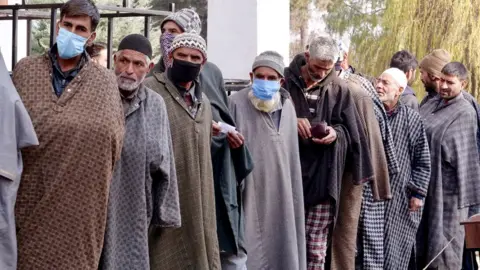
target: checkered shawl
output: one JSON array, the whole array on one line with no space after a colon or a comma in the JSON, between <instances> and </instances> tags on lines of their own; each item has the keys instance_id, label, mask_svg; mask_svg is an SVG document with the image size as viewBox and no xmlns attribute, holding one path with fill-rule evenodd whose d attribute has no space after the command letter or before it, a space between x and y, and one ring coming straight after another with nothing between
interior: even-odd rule
<instances>
[{"instance_id":1,"label":"checkered shawl","mask_svg":"<svg viewBox=\"0 0 480 270\"><path fill-rule=\"evenodd\" d=\"M381 133L384 145L385 153L387 157L388 167L390 175L398 173L399 169L398 162L395 153L394 142L389 124L388 123L388 118L386 112L382 103L379 99L378 95L374 87L371 82L364 78L358 75L347 72L344 76L344 80L356 80L363 90L365 90L372 99L374 103L374 111L376 116L379 123Z\"/></svg>"},{"instance_id":2,"label":"checkered shawl","mask_svg":"<svg viewBox=\"0 0 480 270\"><path fill-rule=\"evenodd\" d=\"M416 233L420 222L422 211L409 212L409 202L412 192L424 196L427 194L428 187L430 180L430 154L425 131L423 124L418 113L405 105L400 104L394 112L389 117L389 121L394 137L397 157L400 167L399 173L393 176L391 180L392 200L386 202L385 215L385 225L384 250L385 254L384 269L407 269L410 261L411 250L415 246L416 240Z\"/></svg>"},{"instance_id":3,"label":"checkered shawl","mask_svg":"<svg viewBox=\"0 0 480 270\"><path fill-rule=\"evenodd\" d=\"M419 109L423 119L430 147L432 169L429 189L425 204L424 214L418 236L419 254L418 258L423 260L422 268L439 253L445 247L452 237L455 237L453 241L441 255L435 260L431 266L443 269L460 269L462 261L462 250L464 239L464 230L460 223L465 217L469 206L480 204L480 166L478 161L479 157L476 141L477 129L477 115L471 104L461 94L455 98L446 102L438 96L434 97L428 101Z\"/></svg>"}]
</instances>

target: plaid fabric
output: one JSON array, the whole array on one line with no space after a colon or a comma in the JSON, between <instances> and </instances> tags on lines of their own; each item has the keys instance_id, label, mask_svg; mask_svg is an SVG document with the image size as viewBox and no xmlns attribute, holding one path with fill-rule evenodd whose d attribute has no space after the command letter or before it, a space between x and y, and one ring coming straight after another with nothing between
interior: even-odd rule
<instances>
[{"instance_id":1,"label":"plaid fabric","mask_svg":"<svg viewBox=\"0 0 480 270\"><path fill-rule=\"evenodd\" d=\"M359 253L356 259L360 259L360 269L367 270L383 270L384 254L384 225L385 221L384 217L385 209L385 202L375 202L373 196L372 189L370 184L365 184L364 189L363 198L360 216L358 235L358 239L359 243L358 247Z\"/></svg>"},{"instance_id":2,"label":"plaid fabric","mask_svg":"<svg viewBox=\"0 0 480 270\"><path fill-rule=\"evenodd\" d=\"M420 222L422 211L409 212L409 203L413 192L424 197L427 192L430 179L430 154L427 140L424 128L422 122L418 113L405 105L399 105L396 111L389 116L389 123L393 131L396 147L396 152L400 167L400 172L391 178L391 184L393 199L386 202L385 217L385 269L408 269L412 248L415 248L416 234Z\"/></svg>"},{"instance_id":3,"label":"plaid fabric","mask_svg":"<svg viewBox=\"0 0 480 270\"><path fill-rule=\"evenodd\" d=\"M315 206L308 209L306 215L306 228L307 250L307 270L324 270L325 260L327 252L328 240L330 228L333 222L334 214L333 204L327 203Z\"/></svg>"},{"instance_id":4,"label":"plaid fabric","mask_svg":"<svg viewBox=\"0 0 480 270\"><path fill-rule=\"evenodd\" d=\"M469 206L480 204L480 175L479 158L476 139L477 131L477 115L471 104L461 95L445 103L438 95L426 102L420 109L421 116L423 117L430 148L432 169L428 194L426 198L422 223L417 238L417 242L419 253L418 257L421 268L425 266L427 262L431 260L445 247L452 237L456 238L433 263L430 267L439 267L443 269L461 269L462 250L464 241L464 228L458 223L467 217Z\"/></svg>"}]
</instances>

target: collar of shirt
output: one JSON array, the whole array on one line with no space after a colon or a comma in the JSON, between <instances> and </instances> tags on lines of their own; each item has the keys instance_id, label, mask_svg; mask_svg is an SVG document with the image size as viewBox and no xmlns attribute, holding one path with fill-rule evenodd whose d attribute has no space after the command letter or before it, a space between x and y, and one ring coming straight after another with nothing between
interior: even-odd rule
<instances>
[{"instance_id":1,"label":"collar of shirt","mask_svg":"<svg viewBox=\"0 0 480 270\"><path fill-rule=\"evenodd\" d=\"M190 94L191 97L194 104L197 104L198 102L198 98L196 94L196 90L197 86L195 80L192 84L192 86L189 90L185 90L187 89L181 87L177 87L178 91L184 99L187 93Z\"/></svg>"},{"instance_id":2,"label":"collar of shirt","mask_svg":"<svg viewBox=\"0 0 480 270\"><path fill-rule=\"evenodd\" d=\"M57 44L56 44L48 51L49 55L52 62L52 65L55 71L57 72L65 78L72 76L74 77L81 69L85 64L88 59L86 51L83 52L81 56L82 56L79 62L76 67L70 70L63 72L58 62L58 58L57 54L58 50L57 48Z\"/></svg>"}]
</instances>

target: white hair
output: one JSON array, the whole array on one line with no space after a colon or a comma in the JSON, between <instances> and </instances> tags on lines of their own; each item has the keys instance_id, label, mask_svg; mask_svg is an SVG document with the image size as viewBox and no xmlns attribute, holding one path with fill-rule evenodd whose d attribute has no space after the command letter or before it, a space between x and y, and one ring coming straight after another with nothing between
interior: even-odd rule
<instances>
[{"instance_id":1,"label":"white hair","mask_svg":"<svg viewBox=\"0 0 480 270\"><path fill-rule=\"evenodd\" d=\"M319 60L323 61L327 61L336 62L339 54L339 50L338 45L336 40L329 36L323 35L312 38L309 44L309 49L310 58Z\"/></svg>"},{"instance_id":2,"label":"white hair","mask_svg":"<svg viewBox=\"0 0 480 270\"><path fill-rule=\"evenodd\" d=\"M145 55L146 59L146 66L149 66L152 61L147 55ZM121 51L117 51L115 54L115 56L119 57L123 52L123 50L119 50Z\"/></svg>"}]
</instances>

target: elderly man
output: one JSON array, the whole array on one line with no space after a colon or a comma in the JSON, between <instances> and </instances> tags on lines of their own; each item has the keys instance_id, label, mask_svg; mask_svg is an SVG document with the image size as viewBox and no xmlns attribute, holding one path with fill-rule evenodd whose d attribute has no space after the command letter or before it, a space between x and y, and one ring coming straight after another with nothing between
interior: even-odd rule
<instances>
[{"instance_id":1,"label":"elderly man","mask_svg":"<svg viewBox=\"0 0 480 270\"><path fill-rule=\"evenodd\" d=\"M241 189L243 179L252 171L253 167L249 151L245 145L243 136L239 132L216 133L212 138L211 152L215 186L215 201L217 216L217 229L221 254L222 268L226 270L241 269L247 259L243 243L244 239L242 209ZM228 103L222 73L216 65L207 61L202 68L198 80L212 105L213 123L214 129L218 130L218 123L222 122L231 126L236 126L228 109ZM201 20L194 10L186 8L178 11L166 17L161 24L162 34L160 40L160 44L162 52L162 59L155 65L152 74L164 72L167 65L168 55L174 37L184 32L201 33Z\"/></svg>"},{"instance_id":2,"label":"elderly man","mask_svg":"<svg viewBox=\"0 0 480 270\"><path fill-rule=\"evenodd\" d=\"M352 181L357 185L371 180L373 176L372 164L365 132L351 95L346 86L333 70L335 62L338 56L337 42L329 36L320 36L313 38L309 45L309 51L303 56L297 56L285 71L285 86L291 96L296 110L298 121L299 145L303 180L304 198L306 209L307 260L309 269L323 269L324 265L329 234L338 210L341 181L345 169L352 172Z\"/></svg>"},{"instance_id":3,"label":"elderly man","mask_svg":"<svg viewBox=\"0 0 480 270\"><path fill-rule=\"evenodd\" d=\"M84 49L86 44L92 42L95 37L95 29L99 22L99 13L94 4L88 0L70 0L61 8L60 19L56 26L57 34L56 42L46 55L28 57L21 60L15 67L13 74L13 81L32 119L40 142L39 147L26 149L23 153L25 167L18 195L15 212L16 216L19 258L18 269L96 269L99 263L105 230L108 195L115 163L120 157L124 132L124 119L115 76L106 69L92 62Z\"/></svg>"},{"instance_id":4,"label":"elderly man","mask_svg":"<svg viewBox=\"0 0 480 270\"><path fill-rule=\"evenodd\" d=\"M170 128L165 104L161 96L143 85L146 75L153 66L151 61L152 53L151 45L147 38L138 34L131 34L122 40L114 57L115 71L124 109L126 130L121 158L116 166L110 190L107 217L107 226L100 269L150 269L148 243L148 233L149 227L168 228L180 226L180 212L174 158L171 140Z\"/></svg>"},{"instance_id":5,"label":"elderly man","mask_svg":"<svg viewBox=\"0 0 480 270\"><path fill-rule=\"evenodd\" d=\"M430 179L430 155L424 127L419 114L399 101L402 93L407 86L408 81L404 72L396 68L389 68L383 72L377 80L376 88L380 99L383 103L387 112L389 122L395 142L396 157L399 163L399 173L392 175L391 181L392 199L386 202L385 211L385 236L384 269L408 269L410 260L415 258L415 238L422 212L423 200L426 196Z\"/></svg>"},{"instance_id":6,"label":"elderly man","mask_svg":"<svg viewBox=\"0 0 480 270\"><path fill-rule=\"evenodd\" d=\"M430 147L432 170L429 189L418 237L418 265L421 269L427 266L436 269L460 269L462 265L462 254L464 242L464 230L459 221L467 219L468 207L480 204L480 168L476 137L478 127L476 112L464 96L462 92L467 83L468 71L461 63L453 62L443 66L439 83L439 93L421 107L420 112L423 117ZM447 248L442 252L443 247Z\"/></svg>"},{"instance_id":7,"label":"elderly man","mask_svg":"<svg viewBox=\"0 0 480 270\"><path fill-rule=\"evenodd\" d=\"M347 84L361 119L362 124L366 131L374 173L374 180L366 186L353 184L350 171L345 172L343 178L337 223L332 233L332 256L330 270L354 269L357 250L357 232L361 213L374 211L380 207L379 215L383 216L383 202L375 201L391 199L389 176L390 171L394 173L398 170L393 148L393 140L391 136L387 118L384 108L378 97L373 85L366 79L341 68L339 75ZM363 203L364 188L369 190L368 195ZM383 237L383 230L379 231L379 238ZM361 238L368 237L363 232ZM364 229L364 223L359 227ZM365 218L360 221L365 223ZM379 245L382 250L383 245Z\"/></svg>"},{"instance_id":8,"label":"elderly man","mask_svg":"<svg viewBox=\"0 0 480 270\"><path fill-rule=\"evenodd\" d=\"M255 58L250 75L252 82L252 86L242 90L230 97L230 108L238 129L244 134L247 144L251 147L253 159L256 166L252 174L246 179L244 195L245 209L246 242L248 255L247 269L306 269L306 261L303 194L295 110L287 91L280 88L284 75L283 57L274 51L265 51Z\"/></svg>"},{"instance_id":9,"label":"elderly man","mask_svg":"<svg viewBox=\"0 0 480 270\"><path fill-rule=\"evenodd\" d=\"M168 58L168 70L164 73L157 73L145 81L145 85L160 94L165 101L170 122L179 190L182 227L178 229L165 229L155 228L151 231L150 240L150 257L152 269L220 269L219 251L216 227L213 172L212 173L211 150L212 111L210 103L203 91L203 85L198 82L198 76L206 60L206 43L202 37L196 34L184 33L175 37Z\"/></svg>"},{"instance_id":10,"label":"elderly man","mask_svg":"<svg viewBox=\"0 0 480 270\"><path fill-rule=\"evenodd\" d=\"M0 209L2 209L2 225L0 228L0 269L17 269L17 251L16 232L14 212L15 202L23 168L22 158L20 150L30 146L38 145L38 140L29 115L22 102L12 82L1 51L0 52L0 127L0 149L2 149L0 156Z\"/></svg>"},{"instance_id":11,"label":"elderly man","mask_svg":"<svg viewBox=\"0 0 480 270\"><path fill-rule=\"evenodd\" d=\"M409 107L418 112L418 101L414 92L410 85L415 81L416 77L416 69L418 65L418 61L414 55L408 51L402 50L395 53L392 57L390 63L390 68L397 68L403 71L407 77L408 83L401 96L400 101Z\"/></svg>"}]
</instances>

